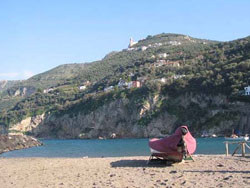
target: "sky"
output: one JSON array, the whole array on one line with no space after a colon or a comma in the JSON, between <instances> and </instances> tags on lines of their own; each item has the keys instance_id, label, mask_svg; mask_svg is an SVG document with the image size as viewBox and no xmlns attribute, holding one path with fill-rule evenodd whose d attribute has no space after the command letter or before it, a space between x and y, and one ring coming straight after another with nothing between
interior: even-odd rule
<instances>
[{"instance_id":1,"label":"sky","mask_svg":"<svg viewBox=\"0 0 250 188\"><path fill-rule=\"evenodd\" d=\"M223 41L227 41L245 37L250 35L250 0L150 0L128 0L124 1L110 0L0 0L0 80L9 80L26 79L34 75L48 70L62 64L73 63L81 63L90 62L102 59L106 54L112 51L118 51L127 48L130 37L139 40L148 36L163 33L176 33L189 35L193 37L207 39Z\"/></svg>"}]
</instances>

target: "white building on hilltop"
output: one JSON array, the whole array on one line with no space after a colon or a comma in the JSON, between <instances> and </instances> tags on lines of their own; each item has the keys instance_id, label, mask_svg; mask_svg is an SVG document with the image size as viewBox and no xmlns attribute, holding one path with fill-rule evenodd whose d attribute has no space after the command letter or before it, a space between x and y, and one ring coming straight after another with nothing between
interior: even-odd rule
<instances>
[{"instance_id":1,"label":"white building on hilltop","mask_svg":"<svg viewBox=\"0 0 250 188\"><path fill-rule=\"evenodd\" d=\"M130 39L129 48L130 48L139 42L134 41L132 37Z\"/></svg>"},{"instance_id":2,"label":"white building on hilltop","mask_svg":"<svg viewBox=\"0 0 250 188\"><path fill-rule=\"evenodd\" d=\"M244 95L250 95L250 86L248 86L244 88L244 92L245 90Z\"/></svg>"}]
</instances>

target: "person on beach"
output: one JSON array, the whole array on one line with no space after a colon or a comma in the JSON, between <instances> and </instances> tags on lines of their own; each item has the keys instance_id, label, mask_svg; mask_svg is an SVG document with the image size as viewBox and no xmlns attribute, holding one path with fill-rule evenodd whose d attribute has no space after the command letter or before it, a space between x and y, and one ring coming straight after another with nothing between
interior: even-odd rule
<instances>
[{"instance_id":1,"label":"person on beach","mask_svg":"<svg viewBox=\"0 0 250 188\"><path fill-rule=\"evenodd\" d=\"M187 156L187 145L184 139L184 137L188 132L186 128L182 127L181 130L182 136L178 144L177 145L177 151L180 153L182 153L184 158L188 157Z\"/></svg>"}]
</instances>

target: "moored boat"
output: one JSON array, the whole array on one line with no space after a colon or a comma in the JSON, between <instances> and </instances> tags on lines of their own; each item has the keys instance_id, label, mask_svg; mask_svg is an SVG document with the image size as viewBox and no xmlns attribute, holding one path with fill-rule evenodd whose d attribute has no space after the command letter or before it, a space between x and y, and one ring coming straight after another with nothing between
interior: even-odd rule
<instances>
[{"instance_id":1,"label":"moored boat","mask_svg":"<svg viewBox=\"0 0 250 188\"><path fill-rule=\"evenodd\" d=\"M249 136L241 136L239 137L225 137L225 140L232 141L245 141L249 140Z\"/></svg>"}]
</instances>

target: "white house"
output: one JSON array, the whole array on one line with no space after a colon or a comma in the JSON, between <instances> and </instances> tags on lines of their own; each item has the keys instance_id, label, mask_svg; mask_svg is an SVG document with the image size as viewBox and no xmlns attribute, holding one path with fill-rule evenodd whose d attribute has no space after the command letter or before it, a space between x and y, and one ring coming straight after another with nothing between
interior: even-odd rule
<instances>
[{"instance_id":1,"label":"white house","mask_svg":"<svg viewBox=\"0 0 250 188\"><path fill-rule=\"evenodd\" d=\"M139 81L131 81L130 83L129 81L127 87L130 88L140 88L141 86L141 82Z\"/></svg>"},{"instance_id":2,"label":"white house","mask_svg":"<svg viewBox=\"0 0 250 188\"><path fill-rule=\"evenodd\" d=\"M148 48L146 46L142 46L141 49L143 51L144 51Z\"/></svg>"},{"instance_id":3,"label":"white house","mask_svg":"<svg viewBox=\"0 0 250 188\"><path fill-rule=\"evenodd\" d=\"M177 79L187 76L185 75L175 75L174 74L173 79Z\"/></svg>"},{"instance_id":4,"label":"white house","mask_svg":"<svg viewBox=\"0 0 250 188\"><path fill-rule=\"evenodd\" d=\"M154 81L158 81L164 83L166 82L166 78L162 77L164 78L156 79L152 80Z\"/></svg>"},{"instance_id":5,"label":"white house","mask_svg":"<svg viewBox=\"0 0 250 188\"><path fill-rule=\"evenodd\" d=\"M114 86L108 86L110 87L104 88L104 92L108 92L113 90L114 88Z\"/></svg>"},{"instance_id":6,"label":"white house","mask_svg":"<svg viewBox=\"0 0 250 188\"><path fill-rule=\"evenodd\" d=\"M244 88L245 93L243 94L246 95L250 95L250 86L248 86Z\"/></svg>"},{"instance_id":7,"label":"white house","mask_svg":"<svg viewBox=\"0 0 250 188\"><path fill-rule=\"evenodd\" d=\"M131 81L127 83L129 84L127 86L129 89L132 88L133 84L133 82Z\"/></svg>"},{"instance_id":8,"label":"white house","mask_svg":"<svg viewBox=\"0 0 250 188\"><path fill-rule=\"evenodd\" d=\"M120 80L118 84L118 87L124 87L128 85L128 83L121 79Z\"/></svg>"},{"instance_id":9,"label":"white house","mask_svg":"<svg viewBox=\"0 0 250 188\"><path fill-rule=\"evenodd\" d=\"M43 90L43 93L48 93L54 90L54 88L51 88Z\"/></svg>"},{"instance_id":10,"label":"white house","mask_svg":"<svg viewBox=\"0 0 250 188\"><path fill-rule=\"evenodd\" d=\"M166 53L165 53L158 54L158 57L161 58L167 58L165 57L170 56Z\"/></svg>"},{"instance_id":11,"label":"white house","mask_svg":"<svg viewBox=\"0 0 250 188\"><path fill-rule=\"evenodd\" d=\"M166 78L162 77L164 78L159 79L160 82L165 83L166 82Z\"/></svg>"},{"instance_id":12,"label":"white house","mask_svg":"<svg viewBox=\"0 0 250 188\"><path fill-rule=\"evenodd\" d=\"M80 90L84 90L88 87L85 85L81 86L79 88Z\"/></svg>"},{"instance_id":13,"label":"white house","mask_svg":"<svg viewBox=\"0 0 250 188\"><path fill-rule=\"evenodd\" d=\"M169 44L174 45L174 46L181 45L181 42L175 41L169 41Z\"/></svg>"},{"instance_id":14,"label":"white house","mask_svg":"<svg viewBox=\"0 0 250 188\"><path fill-rule=\"evenodd\" d=\"M132 77L133 75L134 77L134 73L130 72L128 76Z\"/></svg>"}]
</instances>

